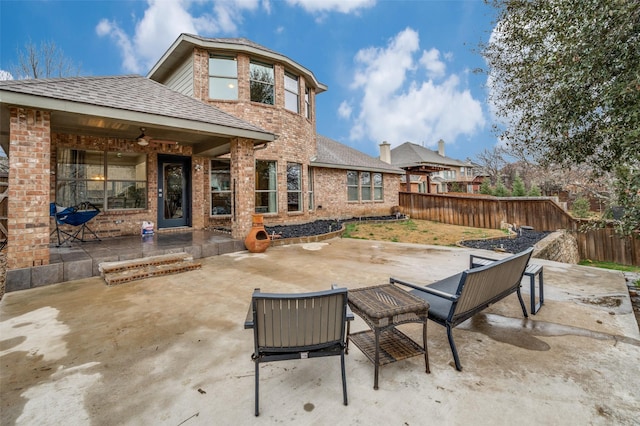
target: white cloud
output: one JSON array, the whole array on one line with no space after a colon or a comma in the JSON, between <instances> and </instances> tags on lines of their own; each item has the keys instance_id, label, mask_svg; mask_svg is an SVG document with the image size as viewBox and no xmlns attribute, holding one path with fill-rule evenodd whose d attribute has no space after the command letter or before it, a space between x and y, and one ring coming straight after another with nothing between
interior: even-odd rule
<instances>
[{"instance_id":1,"label":"white cloud","mask_svg":"<svg viewBox=\"0 0 640 426\"><path fill-rule=\"evenodd\" d=\"M328 12L332 12L349 13L373 6L376 4L376 0L286 0L287 3L293 6L300 6L309 13Z\"/></svg>"},{"instance_id":2,"label":"white cloud","mask_svg":"<svg viewBox=\"0 0 640 426\"><path fill-rule=\"evenodd\" d=\"M420 64L424 66L428 72L430 77L435 78L439 78L445 76L446 67L445 63L440 60L440 53L437 49L433 48L428 51L424 51L422 56L420 59Z\"/></svg>"},{"instance_id":3,"label":"white cloud","mask_svg":"<svg viewBox=\"0 0 640 426\"><path fill-rule=\"evenodd\" d=\"M352 112L352 106L346 101L342 101L338 109L338 113L339 117L346 119L350 119Z\"/></svg>"},{"instance_id":4,"label":"white cloud","mask_svg":"<svg viewBox=\"0 0 640 426\"><path fill-rule=\"evenodd\" d=\"M451 143L461 135L471 135L483 128L485 121L480 101L474 99L469 90L462 86L459 76L455 74L447 75L445 63L440 59L441 55L436 48L420 51L418 32L408 28L397 34L385 47L372 47L359 51L355 58L356 66L351 87L361 98L361 102L354 108L350 134L352 140L370 140L377 145L383 140L387 140L394 146L409 141L435 146L439 138ZM419 78L427 74L427 79Z\"/></svg>"},{"instance_id":5,"label":"white cloud","mask_svg":"<svg viewBox=\"0 0 640 426\"><path fill-rule=\"evenodd\" d=\"M148 7L145 11L143 17L136 23L134 35L127 34L117 22L102 19L96 27L96 33L101 36L109 36L121 50L123 69L128 72L145 73L153 66L160 56L182 32L203 35L212 35L221 33L230 34L237 32L238 26L242 21L242 12L249 10L257 10L261 5L268 14L271 6L269 0L205 0L194 2L187 0L172 1L154 0L147 0ZM197 5L200 9L209 7L211 12L196 16L190 12L189 6Z\"/></svg>"},{"instance_id":6,"label":"white cloud","mask_svg":"<svg viewBox=\"0 0 640 426\"><path fill-rule=\"evenodd\" d=\"M14 79L13 75L9 72L4 70L0 70L0 81L11 80L13 80Z\"/></svg>"}]
</instances>

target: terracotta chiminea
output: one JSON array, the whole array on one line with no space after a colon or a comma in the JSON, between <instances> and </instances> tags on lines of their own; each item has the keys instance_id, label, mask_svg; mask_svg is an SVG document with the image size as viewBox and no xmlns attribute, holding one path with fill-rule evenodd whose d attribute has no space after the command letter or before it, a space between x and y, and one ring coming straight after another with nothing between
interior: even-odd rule
<instances>
[{"instance_id":1,"label":"terracotta chiminea","mask_svg":"<svg viewBox=\"0 0 640 426\"><path fill-rule=\"evenodd\" d=\"M263 214L252 214L252 227L244 242L247 249L248 250L253 253L263 253L270 245L270 239L264 227L263 218Z\"/></svg>"}]
</instances>

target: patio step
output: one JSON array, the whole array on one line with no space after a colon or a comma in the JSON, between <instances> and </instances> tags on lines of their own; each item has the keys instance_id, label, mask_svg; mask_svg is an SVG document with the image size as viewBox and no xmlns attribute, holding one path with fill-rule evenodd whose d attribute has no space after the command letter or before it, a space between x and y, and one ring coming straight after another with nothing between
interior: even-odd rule
<instances>
[{"instance_id":1,"label":"patio step","mask_svg":"<svg viewBox=\"0 0 640 426\"><path fill-rule=\"evenodd\" d=\"M107 285L111 286L155 276L174 274L201 268L201 263L195 262L190 254L184 253L176 253L174 254L160 255L124 261L110 262L104 262L99 265L100 272Z\"/></svg>"}]
</instances>

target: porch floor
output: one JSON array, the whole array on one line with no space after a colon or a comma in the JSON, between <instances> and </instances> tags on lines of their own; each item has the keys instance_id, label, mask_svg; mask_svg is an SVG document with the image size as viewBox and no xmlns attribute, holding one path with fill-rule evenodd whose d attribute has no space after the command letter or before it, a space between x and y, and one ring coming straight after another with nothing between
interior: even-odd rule
<instances>
[{"instance_id":1,"label":"porch floor","mask_svg":"<svg viewBox=\"0 0 640 426\"><path fill-rule=\"evenodd\" d=\"M195 230L188 228L184 230L167 232L162 230L152 235L142 237L138 235L109 238L103 238L99 241L75 242L65 244L58 248L53 242L50 247L50 264L28 268L16 269L7 271L6 288L7 292L91 277L100 275L99 263L106 262L129 260L171 253L185 252L191 254L196 259L245 250L244 242L233 238L228 234L217 231Z\"/></svg>"}]
</instances>

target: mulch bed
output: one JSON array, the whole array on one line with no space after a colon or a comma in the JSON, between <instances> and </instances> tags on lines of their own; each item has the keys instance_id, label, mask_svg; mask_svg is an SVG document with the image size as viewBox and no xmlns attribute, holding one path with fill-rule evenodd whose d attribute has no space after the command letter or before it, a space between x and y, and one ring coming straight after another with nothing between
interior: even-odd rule
<instances>
[{"instance_id":1,"label":"mulch bed","mask_svg":"<svg viewBox=\"0 0 640 426\"><path fill-rule=\"evenodd\" d=\"M509 237L494 239L474 240L462 241L461 245L471 248L488 250L501 251L515 254L533 246L551 233L548 231L537 231L520 228L513 237Z\"/></svg>"},{"instance_id":2,"label":"mulch bed","mask_svg":"<svg viewBox=\"0 0 640 426\"><path fill-rule=\"evenodd\" d=\"M343 220L317 220L313 222L302 224L283 225L265 226L266 233L270 235L275 235L282 239L305 237L325 234L337 231L341 229L344 223L355 222L387 221L402 220L407 218L403 215L391 215L389 216L381 216L361 217Z\"/></svg>"}]
</instances>

